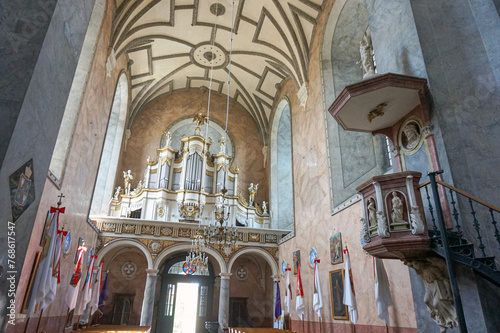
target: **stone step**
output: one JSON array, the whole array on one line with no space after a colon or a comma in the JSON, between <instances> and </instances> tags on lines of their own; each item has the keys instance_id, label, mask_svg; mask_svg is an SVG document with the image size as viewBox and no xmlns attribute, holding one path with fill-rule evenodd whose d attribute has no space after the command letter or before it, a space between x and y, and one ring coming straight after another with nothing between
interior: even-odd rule
<instances>
[{"instance_id":1,"label":"stone step","mask_svg":"<svg viewBox=\"0 0 500 333\"><path fill-rule=\"evenodd\" d=\"M474 245L472 244L462 244L460 245L452 245L450 246L450 250L454 253L471 258L474 258Z\"/></svg>"},{"instance_id":2,"label":"stone step","mask_svg":"<svg viewBox=\"0 0 500 333\"><path fill-rule=\"evenodd\" d=\"M474 259L481 262L493 270L496 270L495 257L493 256L489 257L479 257Z\"/></svg>"}]
</instances>

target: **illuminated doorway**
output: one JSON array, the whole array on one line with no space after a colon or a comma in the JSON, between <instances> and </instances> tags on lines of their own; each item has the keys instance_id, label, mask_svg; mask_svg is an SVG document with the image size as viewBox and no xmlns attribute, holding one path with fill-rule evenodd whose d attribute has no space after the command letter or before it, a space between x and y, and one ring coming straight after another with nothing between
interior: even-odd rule
<instances>
[{"instance_id":1,"label":"illuminated doorway","mask_svg":"<svg viewBox=\"0 0 500 333\"><path fill-rule=\"evenodd\" d=\"M213 321L212 315L212 309L214 278L213 269L209 263L209 271L203 274L197 272L193 275L186 275L183 271L182 267L184 263L184 259L176 258L165 264L162 270L161 277L161 285L156 323L154 332L159 333L205 333L205 321Z\"/></svg>"}]
</instances>

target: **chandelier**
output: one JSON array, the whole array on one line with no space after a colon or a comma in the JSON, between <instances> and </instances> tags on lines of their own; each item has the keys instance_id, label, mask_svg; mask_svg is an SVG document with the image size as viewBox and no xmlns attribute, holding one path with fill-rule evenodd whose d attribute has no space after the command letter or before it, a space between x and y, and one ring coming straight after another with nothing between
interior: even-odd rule
<instances>
[{"instance_id":1,"label":"chandelier","mask_svg":"<svg viewBox=\"0 0 500 333\"><path fill-rule=\"evenodd\" d=\"M223 250L225 254L230 253L236 248L236 243L238 239L238 230L233 226L229 227L230 221L230 208L225 200L225 196L228 190L224 188L222 191L222 197L219 203L215 204L215 222L204 228L204 236L207 243Z\"/></svg>"},{"instance_id":2,"label":"chandelier","mask_svg":"<svg viewBox=\"0 0 500 333\"><path fill-rule=\"evenodd\" d=\"M228 168L227 160L226 158L224 168L224 185L222 191L222 196L217 199L218 201L215 206L215 219L208 227L204 227L202 234L201 229L201 225L197 230L192 243L191 251L186 258L187 265L194 265L203 269L207 269L208 258L204 251L205 245L210 245L222 251L225 255L229 255L235 250L238 237L238 230L234 226L230 226L230 208L226 201L226 197L227 189L225 188ZM231 30L228 69L226 116L226 121L223 142L227 142L230 89L232 47L234 24L234 0L233 0L232 5ZM208 131L210 119L210 106L213 76L213 61L211 61L210 78L208 93L208 100L205 138L208 138ZM217 24L216 20L212 44L212 55L211 59L215 59L213 52L216 38ZM203 158L206 158L206 140L204 140ZM227 155L227 145L224 145L225 155Z\"/></svg>"},{"instance_id":3,"label":"chandelier","mask_svg":"<svg viewBox=\"0 0 500 333\"><path fill-rule=\"evenodd\" d=\"M200 228L198 228L192 241L191 249L190 253L186 257L186 262L189 267L194 269L200 271L200 273L208 271L208 257L205 252L204 247L205 249L205 240Z\"/></svg>"}]
</instances>

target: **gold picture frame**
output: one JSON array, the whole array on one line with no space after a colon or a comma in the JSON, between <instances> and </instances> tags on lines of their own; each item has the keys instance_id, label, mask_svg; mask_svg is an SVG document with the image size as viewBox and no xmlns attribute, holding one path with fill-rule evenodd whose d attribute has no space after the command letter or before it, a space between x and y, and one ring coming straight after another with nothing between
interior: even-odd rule
<instances>
[{"instance_id":1,"label":"gold picture frame","mask_svg":"<svg viewBox=\"0 0 500 333\"><path fill-rule=\"evenodd\" d=\"M331 297L331 301L332 315L333 319L349 320L349 316L348 307L343 304L344 286L344 269L338 269L330 272L329 273L330 287Z\"/></svg>"},{"instance_id":2,"label":"gold picture frame","mask_svg":"<svg viewBox=\"0 0 500 333\"><path fill-rule=\"evenodd\" d=\"M21 313L25 314L28 312L29 304L31 296L32 291L32 287L36 273L38 268L39 262L42 252L43 251L38 251L35 256L35 258L33 266L31 272L29 281L27 287L26 292L24 296L22 305L21 309Z\"/></svg>"}]
</instances>

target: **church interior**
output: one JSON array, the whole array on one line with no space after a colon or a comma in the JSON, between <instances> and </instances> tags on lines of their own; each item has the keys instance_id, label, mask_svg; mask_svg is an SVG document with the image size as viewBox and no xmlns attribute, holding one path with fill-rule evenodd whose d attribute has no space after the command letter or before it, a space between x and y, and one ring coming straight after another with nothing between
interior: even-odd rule
<instances>
[{"instance_id":1,"label":"church interior","mask_svg":"<svg viewBox=\"0 0 500 333\"><path fill-rule=\"evenodd\" d=\"M14 1L0 0L1 29L0 92L0 225L0 331L16 333L92 331L94 324L114 330L187 333L216 332L278 332L282 330L304 333L349 332L497 332L500 325L500 203L498 166L500 159L500 0L438 0L60 0Z\"/></svg>"}]
</instances>

